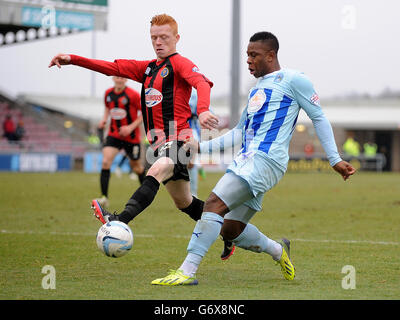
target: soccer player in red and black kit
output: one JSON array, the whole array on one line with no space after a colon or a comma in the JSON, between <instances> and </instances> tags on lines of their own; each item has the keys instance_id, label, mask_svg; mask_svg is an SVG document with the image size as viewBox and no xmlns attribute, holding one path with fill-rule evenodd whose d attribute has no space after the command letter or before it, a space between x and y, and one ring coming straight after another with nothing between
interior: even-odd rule
<instances>
[{"instance_id":1,"label":"soccer player in red and black kit","mask_svg":"<svg viewBox=\"0 0 400 320\"><path fill-rule=\"evenodd\" d=\"M144 61L119 59L112 62L84 58L79 56L68 54L57 54L50 63L48 67L73 64L108 75L124 77L142 83L141 102L143 120L147 137L152 146L154 162L149 169L142 184L127 202L125 208L119 215L111 214L99 205L98 201L94 200L92 202L96 217L103 223L115 219L127 223L133 219L152 203L162 181L171 196L177 208L189 215L194 221L200 219L203 209L204 202L191 195L187 166L189 159L186 152L182 147L185 140L193 136L188 121L191 116L189 102L192 86L197 90L198 98L197 111L200 124L204 129L212 129L218 126L218 118L209 111L212 82L199 72L198 68L193 62L177 53L176 46L180 38L176 21L169 15L163 14L152 17L150 31L153 48L156 54L156 59ZM225 243L223 255L225 259L234 251L230 243Z\"/></svg>"},{"instance_id":2,"label":"soccer player in red and black kit","mask_svg":"<svg viewBox=\"0 0 400 320\"><path fill-rule=\"evenodd\" d=\"M109 118L111 119L108 132L105 143L102 150L102 168L100 176L100 184L102 197L96 200L104 207L108 207L109 203L108 198L108 190L110 175L110 170L113 160L122 148L125 152L126 156L130 158L130 165L133 171L138 175L141 184L145 176L145 171L140 159L140 149L141 137L139 125L142 123L140 93L126 86L127 78L113 76L114 86L106 90L104 97L105 109L103 118L98 125L99 129L103 130Z\"/></svg>"}]
</instances>

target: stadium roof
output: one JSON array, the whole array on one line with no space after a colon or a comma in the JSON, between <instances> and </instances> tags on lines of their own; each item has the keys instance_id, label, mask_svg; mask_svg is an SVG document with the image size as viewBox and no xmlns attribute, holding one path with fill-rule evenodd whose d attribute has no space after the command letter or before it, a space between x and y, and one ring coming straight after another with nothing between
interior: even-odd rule
<instances>
[{"instance_id":1,"label":"stadium roof","mask_svg":"<svg viewBox=\"0 0 400 320\"><path fill-rule=\"evenodd\" d=\"M333 126L349 129L400 130L400 99L366 99L368 100L341 101L337 100L323 102L323 109L325 114ZM19 97L26 102L90 120L95 121L99 120L103 116L104 108L103 98L77 97L70 97L43 95L26 94ZM216 114L223 117L229 116L229 109L227 105L222 104L220 105L213 105L213 109ZM304 111L300 111L298 123L308 125L312 123Z\"/></svg>"},{"instance_id":2,"label":"stadium roof","mask_svg":"<svg viewBox=\"0 0 400 320\"><path fill-rule=\"evenodd\" d=\"M45 0L0 0L0 47L8 45L20 44L47 38L52 37L63 36L80 31L97 30L107 30L108 0L55 0L51 1Z\"/></svg>"}]
</instances>

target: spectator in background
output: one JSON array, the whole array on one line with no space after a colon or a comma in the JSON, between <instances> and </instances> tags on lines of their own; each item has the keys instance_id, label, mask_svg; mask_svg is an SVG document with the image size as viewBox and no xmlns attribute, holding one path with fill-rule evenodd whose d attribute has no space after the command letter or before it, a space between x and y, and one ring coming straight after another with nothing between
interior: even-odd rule
<instances>
[{"instance_id":1,"label":"spectator in background","mask_svg":"<svg viewBox=\"0 0 400 320\"><path fill-rule=\"evenodd\" d=\"M11 116L12 115L7 114L3 123L3 133L4 137L6 137L9 142L13 143L18 140L17 137L16 133L16 129L15 124Z\"/></svg>"},{"instance_id":2,"label":"spectator in background","mask_svg":"<svg viewBox=\"0 0 400 320\"><path fill-rule=\"evenodd\" d=\"M364 156L367 158L374 158L376 157L377 149L377 144L371 141L367 141L363 146L364 152Z\"/></svg>"},{"instance_id":3,"label":"spectator in background","mask_svg":"<svg viewBox=\"0 0 400 320\"><path fill-rule=\"evenodd\" d=\"M343 150L348 156L357 157L360 155L360 145L354 138L354 134L353 132L349 132L348 134L348 138L347 139L343 145Z\"/></svg>"},{"instance_id":4,"label":"spectator in background","mask_svg":"<svg viewBox=\"0 0 400 320\"><path fill-rule=\"evenodd\" d=\"M305 155L307 158L311 158L314 154L314 150L315 151L313 142L309 142L304 145L304 151Z\"/></svg>"},{"instance_id":5,"label":"spectator in background","mask_svg":"<svg viewBox=\"0 0 400 320\"><path fill-rule=\"evenodd\" d=\"M17 126L15 130L15 134L18 141L22 140L24 138L25 134L25 130L23 121L20 119L18 122Z\"/></svg>"}]
</instances>

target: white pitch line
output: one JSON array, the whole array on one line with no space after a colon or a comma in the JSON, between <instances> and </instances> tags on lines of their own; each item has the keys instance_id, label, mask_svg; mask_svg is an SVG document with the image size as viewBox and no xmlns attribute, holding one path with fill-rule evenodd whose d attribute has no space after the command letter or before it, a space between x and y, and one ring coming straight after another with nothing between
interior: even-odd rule
<instances>
[{"instance_id":1,"label":"white pitch line","mask_svg":"<svg viewBox=\"0 0 400 320\"><path fill-rule=\"evenodd\" d=\"M309 239L290 239L294 241L305 242L316 242L331 243L335 243L354 244L364 244L383 245L400 245L400 242L393 242L379 241L359 240L331 240L325 239L321 240Z\"/></svg>"},{"instance_id":2,"label":"white pitch line","mask_svg":"<svg viewBox=\"0 0 400 320\"><path fill-rule=\"evenodd\" d=\"M351 244L360 244L383 245L390 245L399 246L400 242L373 241L367 240L336 240L324 239L320 240L314 239L291 239L291 241L306 242L328 243ZM0 233L7 234L30 234L34 235L38 234L45 235L77 236L91 236L95 237L97 233L87 232L68 232L46 231L20 230L7 230L1 229ZM157 236L150 234L136 234L135 232L134 236L140 238L154 238ZM172 235L168 237L174 238L183 239L189 239L191 236L179 235Z\"/></svg>"}]
</instances>

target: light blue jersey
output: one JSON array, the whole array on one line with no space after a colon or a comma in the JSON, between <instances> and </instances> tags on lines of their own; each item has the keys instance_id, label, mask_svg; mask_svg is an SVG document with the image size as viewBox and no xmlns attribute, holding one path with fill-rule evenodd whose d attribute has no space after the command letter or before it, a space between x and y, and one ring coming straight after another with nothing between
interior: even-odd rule
<instances>
[{"instance_id":1,"label":"light blue jersey","mask_svg":"<svg viewBox=\"0 0 400 320\"><path fill-rule=\"evenodd\" d=\"M201 132L200 123L198 119L197 112L197 95L196 91L192 87L192 91L189 103L191 110L192 116L188 121L193 133L194 138L198 141L200 141L200 136Z\"/></svg>"},{"instance_id":2,"label":"light blue jersey","mask_svg":"<svg viewBox=\"0 0 400 320\"><path fill-rule=\"evenodd\" d=\"M200 136L201 132L200 123L198 119L197 110L197 92L193 87L191 95L189 102L190 107L192 116L188 121L193 133L193 138L200 142ZM198 182L199 166L195 160L192 167L188 170L190 178L190 187L192 195L197 196L198 190Z\"/></svg>"},{"instance_id":3,"label":"light blue jersey","mask_svg":"<svg viewBox=\"0 0 400 320\"><path fill-rule=\"evenodd\" d=\"M258 153L274 161L285 171L286 171L289 158L288 149L296 124L300 109L304 110L312 121L325 116L320 106L318 97L311 83L303 73L288 69L283 69L267 75L259 79L255 87L251 88L248 98L248 104L244 111L246 116L242 125L242 148L241 153ZM328 155L331 163L333 165L341 160L336 149Z\"/></svg>"},{"instance_id":4,"label":"light blue jersey","mask_svg":"<svg viewBox=\"0 0 400 320\"><path fill-rule=\"evenodd\" d=\"M318 96L315 91L312 84L303 73L289 69L281 69L258 79L257 84L249 91L248 102L236 127L223 136L200 144L200 152L223 150L228 147L241 142L241 148L238 154L227 170L236 174L246 180L256 198L249 205L255 209L260 211L263 194L271 188L280 180L287 168L289 157L289 146L296 124L300 109L304 110L313 122L316 132L332 166L341 161L334 139L332 129L320 106ZM272 180L270 174L275 175Z\"/></svg>"}]
</instances>

